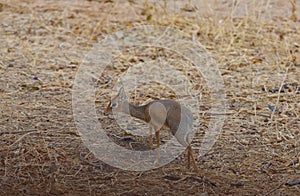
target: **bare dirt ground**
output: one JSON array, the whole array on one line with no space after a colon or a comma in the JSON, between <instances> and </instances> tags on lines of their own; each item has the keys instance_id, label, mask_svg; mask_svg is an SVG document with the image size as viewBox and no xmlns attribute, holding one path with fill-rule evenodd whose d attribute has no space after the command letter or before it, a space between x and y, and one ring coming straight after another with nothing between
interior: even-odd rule
<instances>
[{"instance_id":1,"label":"bare dirt ground","mask_svg":"<svg viewBox=\"0 0 300 196\"><path fill-rule=\"evenodd\" d=\"M6 195L173 195L296 195L300 193L300 185L288 186L287 182L300 180L300 48L300 21L299 17L300 1L211 1L199 1L196 8L182 1L64 1L0 0L0 172L0 195ZM75 126L72 111L72 89L75 75L84 57L91 48L107 34L135 26L147 24L169 26L178 28L201 43L217 61L225 83L228 113L223 129L214 147L204 156L197 159L200 174L196 175L193 171L185 168L183 155L164 167L146 172L136 172L124 171L110 166L96 159L83 144ZM112 88L118 76L137 61L146 61L158 57L154 55L136 53L135 57L124 55L106 70L103 77L99 79L96 103L100 115L112 95ZM122 134L111 118L104 117L99 119L106 127L107 132L121 145L129 146L128 141L136 141L135 149L148 149L147 137L136 137ZM138 94L134 94L129 98L137 104L157 98L172 98L172 92L162 88L149 90L148 86L140 86ZM204 98L208 95L203 78L192 70L185 70L196 89L201 83ZM200 108L203 119L199 129L204 132L210 115L205 113L210 98L201 100ZM173 54L172 59L181 58Z\"/></svg>"}]
</instances>

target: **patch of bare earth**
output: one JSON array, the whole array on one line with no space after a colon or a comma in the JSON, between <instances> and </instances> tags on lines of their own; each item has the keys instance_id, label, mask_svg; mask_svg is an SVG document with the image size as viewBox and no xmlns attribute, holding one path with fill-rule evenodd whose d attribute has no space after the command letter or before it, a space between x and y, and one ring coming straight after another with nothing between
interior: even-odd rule
<instances>
[{"instance_id":1,"label":"patch of bare earth","mask_svg":"<svg viewBox=\"0 0 300 196\"><path fill-rule=\"evenodd\" d=\"M199 1L196 7L181 1L64 1L0 0L0 195L28 194L123 195L199 195L203 194L268 195L297 195L300 191L300 185L289 186L284 183L300 180L300 80L300 22L299 17L300 1L264 1L260 3L255 1ZM129 172L114 168L96 159L83 144L74 124L72 113L72 89L74 78L83 58L92 47L106 35L113 32L144 24L171 26L181 29L185 34L200 42L213 56L219 65L224 80L227 100L227 117L222 131L214 147L204 156L197 159L200 172L199 176L185 168L184 154L165 167L145 172ZM162 58L180 62L180 56L150 49L144 53L139 51L121 56L103 72L103 77L99 78L96 103L100 115L112 95L112 89L118 76L138 61L147 61ZM148 149L147 137L138 137L125 135L109 116L98 119L106 126L106 130L115 141L121 145L129 147L128 138L137 143L135 149ZM204 132L211 114L206 113L209 101L209 94L202 76L191 68L183 71L190 76L191 82L196 87L201 86L204 99L200 103L199 111L203 118L198 126L200 132ZM141 103L158 98L174 98L172 91L153 85L152 90L146 86L139 86L136 94L129 98L136 103ZM198 141L196 137L192 145L196 148Z\"/></svg>"}]
</instances>

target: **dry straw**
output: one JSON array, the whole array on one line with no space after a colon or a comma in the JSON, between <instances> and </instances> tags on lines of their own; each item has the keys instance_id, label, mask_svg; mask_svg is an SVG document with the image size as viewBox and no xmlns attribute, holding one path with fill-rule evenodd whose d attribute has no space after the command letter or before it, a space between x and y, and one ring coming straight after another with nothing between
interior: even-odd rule
<instances>
[{"instance_id":1,"label":"dry straw","mask_svg":"<svg viewBox=\"0 0 300 196\"><path fill-rule=\"evenodd\" d=\"M296 195L299 191L299 185L285 186L286 182L299 180L300 168L300 140L299 136L300 120L300 59L299 50L300 42L299 31L300 23L297 14L299 10L299 1L294 0L288 1L200 1L198 8L183 1L56 1L36 1L2 0L0 4L0 144L0 194L52 194L131 195L158 194L171 195L210 194L235 194ZM100 40L107 34L134 26L144 24L165 25L179 28L188 36L198 41L210 51L218 63L225 82L228 110L226 122L215 146L207 155L197 160L200 171L199 177L182 166L183 155L165 167L141 173L122 171L111 167L96 159L82 143L73 121L71 96L74 77L84 55ZM181 56L171 52L149 48L144 50L126 51L113 62L95 82L97 87L96 98L97 110L100 116L112 94L111 90L118 76L137 62L150 61L157 63L163 61L172 63L190 77L190 82L199 92L198 97L200 102L198 132L192 145L197 148L213 114L208 112L211 101L209 91L201 74L195 71L192 64L183 68ZM140 150L148 150L147 137L128 136L111 118L99 118L112 140L125 147ZM139 104L158 98L175 98L172 90L156 83L139 85L130 98L134 102ZM162 142L170 137L167 133L161 138Z\"/></svg>"}]
</instances>

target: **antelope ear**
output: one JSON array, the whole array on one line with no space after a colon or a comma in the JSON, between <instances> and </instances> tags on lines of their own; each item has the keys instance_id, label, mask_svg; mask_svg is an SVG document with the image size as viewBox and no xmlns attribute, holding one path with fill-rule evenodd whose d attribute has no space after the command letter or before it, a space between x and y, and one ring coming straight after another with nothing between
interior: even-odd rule
<instances>
[{"instance_id":1,"label":"antelope ear","mask_svg":"<svg viewBox=\"0 0 300 196\"><path fill-rule=\"evenodd\" d=\"M123 87L121 87L118 93L118 97L119 96L121 100L125 100L126 98L126 96L125 91Z\"/></svg>"}]
</instances>

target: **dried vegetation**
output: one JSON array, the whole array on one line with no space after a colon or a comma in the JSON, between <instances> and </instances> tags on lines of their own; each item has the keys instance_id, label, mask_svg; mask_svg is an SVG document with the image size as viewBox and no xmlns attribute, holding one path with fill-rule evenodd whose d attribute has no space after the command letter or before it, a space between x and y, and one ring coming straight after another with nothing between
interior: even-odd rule
<instances>
[{"instance_id":1,"label":"dried vegetation","mask_svg":"<svg viewBox=\"0 0 300 196\"><path fill-rule=\"evenodd\" d=\"M69 194L84 195L89 194L108 195L153 195L227 194L295 195L300 192L300 185L289 186L284 183L300 179L300 48L300 21L296 12L300 10L300 1L232 1L199 1L198 9L181 1L90 1L40 1L0 0L0 161L0 194ZM180 29L189 36L198 41L213 55L219 65L225 84L228 108L227 118L222 131L213 149L203 157L197 159L200 171L199 177L184 167L184 155L162 168L145 172L127 172L112 167L96 159L82 143L75 126L72 114L72 88L75 75L85 54L100 40L106 35L115 31L146 24L172 26ZM191 83L202 90L203 96L200 106L202 119L199 125L199 138L207 126L209 94L203 78L191 68L187 69L180 67L182 60L178 55L151 48L147 50L136 50L118 57L103 73L103 77L99 78L96 103L100 116L112 94L112 89L119 75L137 62L143 62L160 60L174 63L190 77ZM129 99L139 104L158 98L174 98L173 92L163 86L156 84L146 84L138 86ZM130 148L129 141L135 141L134 149L148 149L147 137L136 137L124 134L111 118L99 118L112 138L121 145ZM192 145L197 146L198 137Z\"/></svg>"}]
</instances>

